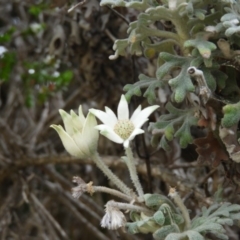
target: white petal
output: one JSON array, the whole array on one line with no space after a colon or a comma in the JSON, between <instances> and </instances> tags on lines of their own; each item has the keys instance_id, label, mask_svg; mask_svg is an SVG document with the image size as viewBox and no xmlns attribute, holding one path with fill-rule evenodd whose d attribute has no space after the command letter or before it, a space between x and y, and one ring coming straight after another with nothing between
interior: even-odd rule
<instances>
[{"instance_id":1,"label":"white petal","mask_svg":"<svg viewBox=\"0 0 240 240\"><path fill-rule=\"evenodd\" d=\"M111 116L112 119L115 119L113 127L114 127L114 126L118 120L116 115L115 114L110 108L106 107L105 108L105 112L110 116Z\"/></svg>"},{"instance_id":2,"label":"white petal","mask_svg":"<svg viewBox=\"0 0 240 240\"><path fill-rule=\"evenodd\" d=\"M51 125L50 127L54 128L58 133L61 140L64 146L64 147L67 151L69 153L73 156L80 157L80 158L85 157L81 150L78 147L74 141L64 130L59 124L59 126L55 125Z\"/></svg>"},{"instance_id":3,"label":"white petal","mask_svg":"<svg viewBox=\"0 0 240 240\"><path fill-rule=\"evenodd\" d=\"M70 116L68 113L61 109L59 109L59 112L62 118L66 132L67 132L71 137L74 132L73 127L74 127L74 123L73 125L71 114Z\"/></svg>"},{"instance_id":4,"label":"white petal","mask_svg":"<svg viewBox=\"0 0 240 240\"><path fill-rule=\"evenodd\" d=\"M141 107L142 108L140 104L138 107L133 113L130 120L131 120L133 123L135 119L141 111Z\"/></svg>"},{"instance_id":5,"label":"white petal","mask_svg":"<svg viewBox=\"0 0 240 240\"><path fill-rule=\"evenodd\" d=\"M84 126L83 130L82 135L83 140L87 143L86 144L92 153L93 153L97 150L97 146L99 135L99 133L97 129L95 129L95 126L97 126L97 122L95 117L92 113L88 113Z\"/></svg>"},{"instance_id":6,"label":"white petal","mask_svg":"<svg viewBox=\"0 0 240 240\"><path fill-rule=\"evenodd\" d=\"M129 112L128 103L124 95L122 95L118 106L118 119L120 120L124 120L129 119Z\"/></svg>"},{"instance_id":7,"label":"white petal","mask_svg":"<svg viewBox=\"0 0 240 240\"><path fill-rule=\"evenodd\" d=\"M144 109L139 113L134 116L134 119L131 119L132 123L134 124L135 128L141 128L144 123L148 120L149 115L153 112L158 108L160 107L157 105L153 105L155 106L151 106Z\"/></svg>"},{"instance_id":8,"label":"white petal","mask_svg":"<svg viewBox=\"0 0 240 240\"><path fill-rule=\"evenodd\" d=\"M95 127L96 129L100 130L100 133L112 141L118 143L123 143L124 140L118 135L113 131L113 129L106 125L102 125L104 124L100 125L99 125Z\"/></svg>"},{"instance_id":9,"label":"white petal","mask_svg":"<svg viewBox=\"0 0 240 240\"><path fill-rule=\"evenodd\" d=\"M82 132L84 121L85 123L85 119L83 116L83 118L78 116L72 109L70 112L70 115L71 113L73 127L74 127L80 131L81 132Z\"/></svg>"},{"instance_id":10,"label":"white petal","mask_svg":"<svg viewBox=\"0 0 240 240\"><path fill-rule=\"evenodd\" d=\"M92 155L91 154L89 151L89 148L87 144L86 137L87 136L85 136L79 131L77 130L79 129L74 128L74 132L71 137L72 137L72 138L78 147L85 155L86 156Z\"/></svg>"},{"instance_id":11,"label":"white petal","mask_svg":"<svg viewBox=\"0 0 240 240\"><path fill-rule=\"evenodd\" d=\"M108 114L100 110L92 109L90 109L89 112L90 112L98 118L102 123L111 127L112 128L114 127L117 122L117 119L115 115L113 117L112 114Z\"/></svg>"},{"instance_id":12,"label":"white petal","mask_svg":"<svg viewBox=\"0 0 240 240\"><path fill-rule=\"evenodd\" d=\"M135 136L140 134L144 133L144 130L143 130L139 128L135 128L133 132L131 134L128 139L129 141L133 140Z\"/></svg>"},{"instance_id":13,"label":"white petal","mask_svg":"<svg viewBox=\"0 0 240 240\"><path fill-rule=\"evenodd\" d=\"M86 119L84 115L83 116L82 107L80 104L78 111L79 117L81 122L84 122Z\"/></svg>"}]
</instances>

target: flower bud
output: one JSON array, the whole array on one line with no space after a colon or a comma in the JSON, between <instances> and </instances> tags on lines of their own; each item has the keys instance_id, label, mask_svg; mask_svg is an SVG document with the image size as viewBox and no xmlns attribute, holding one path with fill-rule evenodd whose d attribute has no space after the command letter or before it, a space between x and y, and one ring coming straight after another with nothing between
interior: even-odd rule
<instances>
[{"instance_id":1,"label":"flower bud","mask_svg":"<svg viewBox=\"0 0 240 240\"><path fill-rule=\"evenodd\" d=\"M59 111L64 123L65 130L61 125L51 125L50 127L54 128L58 133L65 148L69 154L76 157L83 158L87 158L93 155L97 150L97 146L99 134L95 127L97 123L95 116L89 112L86 118L84 116L82 112L82 108L83 107L79 106L79 116L73 111L71 110L70 114L66 113L65 111L60 109Z\"/></svg>"}]
</instances>

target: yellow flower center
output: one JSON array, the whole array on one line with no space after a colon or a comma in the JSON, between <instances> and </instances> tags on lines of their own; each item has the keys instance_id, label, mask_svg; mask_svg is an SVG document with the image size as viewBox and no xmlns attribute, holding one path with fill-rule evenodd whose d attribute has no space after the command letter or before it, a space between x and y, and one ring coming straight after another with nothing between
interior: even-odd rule
<instances>
[{"instance_id":1,"label":"yellow flower center","mask_svg":"<svg viewBox=\"0 0 240 240\"><path fill-rule=\"evenodd\" d=\"M114 132L120 136L121 138L125 140L129 138L129 137L133 131L134 130L134 126L132 122L131 121L127 119L128 120L119 120L115 126L114 127Z\"/></svg>"}]
</instances>

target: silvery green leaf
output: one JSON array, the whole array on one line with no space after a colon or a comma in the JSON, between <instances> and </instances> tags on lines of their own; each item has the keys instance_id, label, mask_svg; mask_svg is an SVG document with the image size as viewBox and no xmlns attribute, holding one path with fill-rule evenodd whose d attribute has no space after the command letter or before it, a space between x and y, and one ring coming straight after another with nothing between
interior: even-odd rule
<instances>
[{"instance_id":1,"label":"silvery green leaf","mask_svg":"<svg viewBox=\"0 0 240 240\"><path fill-rule=\"evenodd\" d=\"M236 26L228 28L225 32L225 34L227 37L231 37L233 34L238 33L240 32L240 26Z\"/></svg>"},{"instance_id":2,"label":"silvery green leaf","mask_svg":"<svg viewBox=\"0 0 240 240\"><path fill-rule=\"evenodd\" d=\"M159 227L159 225L155 223L156 222L152 219L154 218L150 218L140 221L138 221L137 224L139 232L146 234L148 233L152 233L156 231Z\"/></svg>"},{"instance_id":3,"label":"silvery green leaf","mask_svg":"<svg viewBox=\"0 0 240 240\"><path fill-rule=\"evenodd\" d=\"M220 224L212 222L210 220L205 222L205 224L204 224L193 229L194 230L200 232L206 232L217 231L224 232L224 228ZM206 222L208 223L206 225Z\"/></svg>"},{"instance_id":4,"label":"silvery green leaf","mask_svg":"<svg viewBox=\"0 0 240 240\"><path fill-rule=\"evenodd\" d=\"M164 226L159 229L156 231L155 231L153 235L154 239L159 240L164 240L166 236L167 237L170 233L178 232L179 231L177 226L175 225L166 225L168 226Z\"/></svg>"},{"instance_id":5,"label":"silvery green leaf","mask_svg":"<svg viewBox=\"0 0 240 240\"><path fill-rule=\"evenodd\" d=\"M166 240L181 240L185 238L183 237L186 237L185 231L184 233L171 233L165 238L163 239Z\"/></svg>"},{"instance_id":6,"label":"silvery green leaf","mask_svg":"<svg viewBox=\"0 0 240 240\"><path fill-rule=\"evenodd\" d=\"M233 224L233 220L229 218L219 218L215 221L218 223L222 225L227 225L232 226Z\"/></svg>"},{"instance_id":7,"label":"silvery green leaf","mask_svg":"<svg viewBox=\"0 0 240 240\"><path fill-rule=\"evenodd\" d=\"M144 197L145 202L146 206L156 210L163 204L165 204L165 203L172 207L174 210L175 208L173 204L168 198L163 195L159 194L145 194Z\"/></svg>"},{"instance_id":8,"label":"silvery green leaf","mask_svg":"<svg viewBox=\"0 0 240 240\"><path fill-rule=\"evenodd\" d=\"M188 235L189 240L205 240L205 238L199 233L195 231L191 230L190 230L186 232L187 237Z\"/></svg>"},{"instance_id":9,"label":"silvery green leaf","mask_svg":"<svg viewBox=\"0 0 240 240\"><path fill-rule=\"evenodd\" d=\"M236 19L236 14L232 13L228 13L226 14L221 17L221 21L223 22L228 21L232 21L230 20Z\"/></svg>"},{"instance_id":10,"label":"silvery green leaf","mask_svg":"<svg viewBox=\"0 0 240 240\"><path fill-rule=\"evenodd\" d=\"M224 240L229 240L228 236L225 234L218 231L211 231L211 232L217 239Z\"/></svg>"},{"instance_id":11,"label":"silvery green leaf","mask_svg":"<svg viewBox=\"0 0 240 240\"><path fill-rule=\"evenodd\" d=\"M157 211L153 216L153 218L157 224L158 224L162 226L164 224L165 218L165 217L162 211Z\"/></svg>"},{"instance_id":12,"label":"silvery green leaf","mask_svg":"<svg viewBox=\"0 0 240 240\"><path fill-rule=\"evenodd\" d=\"M135 222L138 221L142 220L141 219L140 214L139 213L135 211L131 211L130 214L130 219Z\"/></svg>"},{"instance_id":13,"label":"silvery green leaf","mask_svg":"<svg viewBox=\"0 0 240 240\"><path fill-rule=\"evenodd\" d=\"M137 224L139 222L128 223L130 222L126 223L126 226L127 230L130 234L134 234L139 233L139 230Z\"/></svg>"}]
</instances>

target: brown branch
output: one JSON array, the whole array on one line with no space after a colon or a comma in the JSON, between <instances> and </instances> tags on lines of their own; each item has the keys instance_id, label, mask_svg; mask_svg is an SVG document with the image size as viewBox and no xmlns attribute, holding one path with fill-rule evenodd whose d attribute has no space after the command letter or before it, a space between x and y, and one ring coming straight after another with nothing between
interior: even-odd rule
<instances>
[{"instance_id":1,"label":"brown branch","mask_svg":"<svg viewBox=\"0 0 240 240\"><path fill-rule=\"evenodd\" d=\"M24 159L19 160L12 163L3 168L0 172L0 183L5 178L15 171L31 166L39 166L49 164L71 164L75 163L82 164L89 164L93 165L93 162L90 160L74 158L74 157L63 155L56 155L56 156ZM206 200L204 197L204 193L197 188L195 186L194 182L190 182L184 179L180 179L170 171L168 168L151 166L152 175L153 177L161 179L170 186L175 186L179 192L188 193L194 191L195 196L201 201L206 202ZM106 156L102 158L106 164L112 168L119 169L125 169L126 165L115 156ZM147 170L145 164L137 164L137 170L140 174L147 175Z\"/></svg>"}]
</instances>

